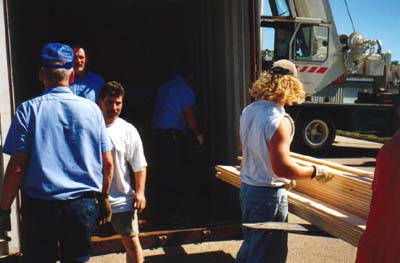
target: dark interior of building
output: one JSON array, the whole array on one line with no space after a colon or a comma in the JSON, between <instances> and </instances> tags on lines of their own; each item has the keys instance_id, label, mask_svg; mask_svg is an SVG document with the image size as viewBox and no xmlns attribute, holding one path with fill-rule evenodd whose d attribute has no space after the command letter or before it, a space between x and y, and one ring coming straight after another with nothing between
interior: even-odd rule
<instances>
[{"instance_id":1,"label":"dark interior of building","mask_svg":"<svg viewBox=\"0 0 400 263\"><path fill-rule=\"evenodd\" d=\"M89 68L102 76L106 80L115 80L121 82L126 90L124 109L121 116L134 124L141 134L149 165L147 191L151 198L146 214L151 214L151 202L157 202L157 198L163 198L152 192L153 172L151 147L150 124L155 94L161 83L171 76L176 60L182 58L190 59L195 67L193 88L197 99L196 113L200 116L202 129L206 132L223 124L203 113L212 107L221 114L221 110L210 104L214 99L209 98L203 90L200 79L199 69L210 66L199 62L200 51L198 46L201 1L184 1L170 0L166 1L104 0L100 1L78 0L67 1L45 0L9 1L8 11L11 48L12 73L16 104L42 93L41 84L38 79L39 57L41 47L47 42L63 42L71 45L82 44L88 49L89 61ZM188 177L185 183L187 196L182 197L191 200L192 204L188 215L192 218L190 224L197 223L212 222L219 219L237 219L239 211L235 192L228 186L215 178L214 165L218 160L213 160L216 146L209 146L214 140L224 144L225 139L215 134L209 137L208 145L194 150L186 169ZM228 209L233 206L237 209Z\"/></svg>"}]
</instances>

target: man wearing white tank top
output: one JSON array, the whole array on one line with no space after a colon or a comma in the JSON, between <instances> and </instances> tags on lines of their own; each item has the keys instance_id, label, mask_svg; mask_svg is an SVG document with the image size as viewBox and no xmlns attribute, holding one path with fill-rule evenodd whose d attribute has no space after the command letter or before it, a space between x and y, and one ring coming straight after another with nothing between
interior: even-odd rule
<instances>
[{"instance_id":1,"label":"man wearing white tank top","mask_svg":"<svg viewBox=\"0 0 400 263\"><path fill-rule=\"evenodd\" d=\"M288 204L284 181L302 179L315 179L322 182L326 182L333 178L323 167L311 166L301 166L292 161L290 157L290 145L294 132L294 123L290 116L285 112L284 106L303 102L305 97L302 83L297 78L297 71L295 65L287 60L280 60L274 63L271 70L262 74L250 89L250 94L255 100L243 110L240 120L240 135L243 160L240 174L242 182L240 189L240 202L242 214L242 223L253 223L273 221L278 222L287 222L288 214ZM243 228L243 242L236 258L236 263L247 263L286 262L287 254L287 232L281 231L268 231Z\"/></svg>"}]
</instances>

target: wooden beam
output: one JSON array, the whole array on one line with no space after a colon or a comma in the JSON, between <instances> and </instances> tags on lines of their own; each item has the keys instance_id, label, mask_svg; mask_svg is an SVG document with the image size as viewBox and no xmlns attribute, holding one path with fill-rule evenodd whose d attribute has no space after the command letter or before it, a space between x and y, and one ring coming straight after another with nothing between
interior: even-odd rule
<instances>
[{"instance_id":1,"label":"wooden beam","mask_svg":"<svg viewBox=\"0 0 400 263\"><path fill-rule=\"evenodd\" d=\"M348 173L354 175L368 178L373 179L373 173L368 171L347 166L332 162L316 158L309 156L298 154L299 153L290 152L290 156L298 163L303 163L300 161L305 161L309 163L311 166L311 164L315 164L324 165L330 168L337 170L341 172ZM244 157L240 156L239 156L238 159L241 163Z\"/></svg>"},{"instance_id":2,"label":"wooden beam","mask_svg":"<svg viewBox=\"0 0 400 263\"><path fill-rule=\"evenodd\" d=\"M292 152L291 151L290 156L296 159L307 161L311 163L323 165L337 170L355 175L372 179L373 178L373 174L374 173L363 170L351 167L346 166L332 162L304 155L303 155L296 153Z\"/></svg>"},{"instance_id":3,"label":"wooden beam","mask_svg":"<svg viewBox=\"0 0 400 263\"><path fill-rule=\"evenodd\" d=\"M196 228L188 229L168 230L152 231L140 233L139 238L141 244L144 249L185 244L205 242L208 241L214 241L238 239L242 238L242 228L240 224L229 224L225 225L220 225ZM95 255L124 252L124 248L119 234L107 237L98 237L96 236L92 237L93 253Z\"/></svg>"},{"instance_id":4,"label":"wooden beam","mask_svg":"<svg viewBox=\"0 0 400 263\"><path fill-rule=\"evenodd\" d=\"M370 201L372 195L371 186L372 181L371 179L348 173L348 171L338 170L334 169L335 173L334 179L325 184L309 179L296 180L297 186L288 193L290 211L315 225L334 236L338 237L355 246L356 246L361 235L365 228L366 221L368 216ZM231 166L221 166L219 165L215 167L218 178L236 187L240 187L241 182L240 177L240 171ZM313 162L295 159L293 159L303 165L309 165Z\"/></svg>"}]
</instances>

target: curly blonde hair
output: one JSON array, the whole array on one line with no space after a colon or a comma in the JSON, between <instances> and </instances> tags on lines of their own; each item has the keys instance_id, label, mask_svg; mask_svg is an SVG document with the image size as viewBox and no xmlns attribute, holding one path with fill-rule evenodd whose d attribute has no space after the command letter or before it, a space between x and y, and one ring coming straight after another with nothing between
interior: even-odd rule
<instances>
[{"instance_id":1,"label":"curly blonde hair","mask_svg":"<svg viewBox=\"0 0 400 263\"><path fill-rule=\"evenodd\" d=\"M276 103L283 103L288 105L292 105L294 103L300 103L304 102L305 98L305 92L303 88L303 83L295 77L290 75L276 74L268 71L262 73L259 78L255 81L249 91L251 96L257 100L262 99L273 101Z\"/></svg>"}]
</instances>

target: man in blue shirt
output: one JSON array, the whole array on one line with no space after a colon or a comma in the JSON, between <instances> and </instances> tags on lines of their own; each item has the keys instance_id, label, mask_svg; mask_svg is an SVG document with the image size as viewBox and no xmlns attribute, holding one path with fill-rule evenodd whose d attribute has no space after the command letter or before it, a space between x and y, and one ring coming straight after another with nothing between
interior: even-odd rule
<instances>
[{"instance_id":1,"label":"man in blue shirt","mask_svg":"<svg viewBox=\"0 0 400 263\"><path fill-rule=\"evenodd\" d=\"M48 43L43 47L41 55L42 65L39 78L43 82L45 91L42 95L22 103L17 109L4 145L3 152L11 155L5 175L0 203L0 230L10 230L9 217L11 205L20 188L22 197L22 238L23 262L56 262L59 248L61 262L87 262L91 254L91 237L97 220L110 221L111 210L107 199L113 172L112 145L106 129L101 111L95 103L74 95L68 87L75 75L72 68L73 52L69 46L58 43ZM100 219L98 216L100 208L103 212Z\"/></svg>"},{"instance_id":2,"label":"man in blue shirt","mask_svg":"<svg viewBox=\"0 0 400 263\"><path fill-rule=\"evenodd\" d=\"M169 219L182 213L182 200L184 200L182 182L184 158L190 154L187 145L187 138L190 132L196 137L198 147L202 145L204 141L204 137L199 131L194 111L195 99L193 92L189 84L192 78L192 74L191 65L185 62L179 62L177 69L177 75L163 84L158 91L152 123L152 127L155 132L155 143L156 147L155 152L158 172L155 178L157 191L154 192L160 196L154 203L157 207L153 213L156 217L160 216Z\"/></svg>"},{"instance_id":3,"label":"man in blue shirt","mask_svg":"<svg viewBox=\"0 0 400 263\"><path fill-rule=\"evenodd\" d=\"M81 46L74 46L73 50L74 52L74 59L73 63L75 75L74 81L70 87L73 93L78 96L86 98L93 101L93 102L98 103L99 92L105 83L104 79L99 75L94 73L87 68L88 59L88 55L86 50Z\"/></svg>"}]
</instances>

